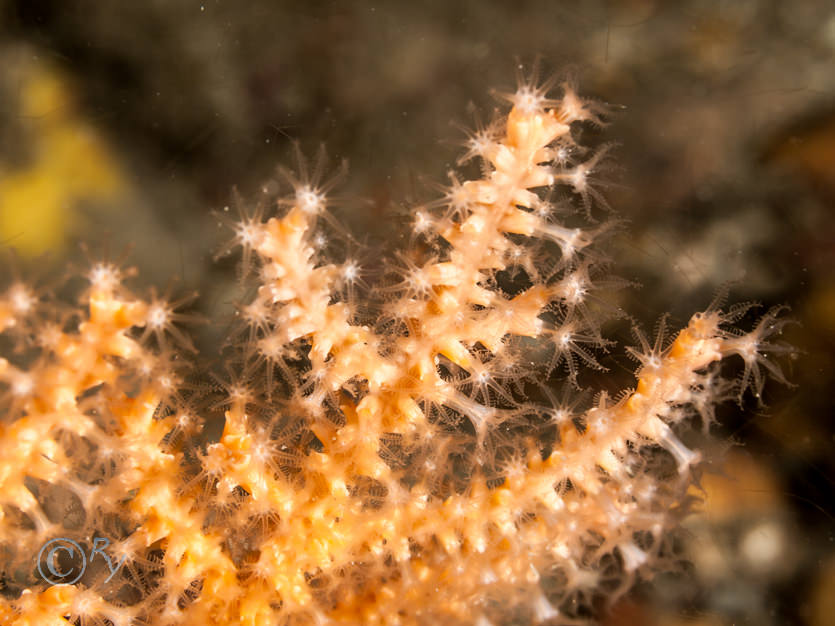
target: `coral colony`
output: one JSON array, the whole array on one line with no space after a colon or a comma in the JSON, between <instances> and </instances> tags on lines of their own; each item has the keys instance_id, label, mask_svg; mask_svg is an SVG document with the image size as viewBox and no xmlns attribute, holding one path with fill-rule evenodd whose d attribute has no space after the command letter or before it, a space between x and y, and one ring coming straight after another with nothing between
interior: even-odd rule
<instances>
[{"instance_id":1,"label":"coral colony","mask_svg":"<svg viewBox=\"0 0 835 626\"><path fill-rule=\"evenodd\" d=\"M606 258L599 245L610 222L591 217L603 203L597 176L607 151L585 149L575 140L582 125L602 124L603 106L580 98L567 83L558 98L549 97L547 86L521 81L507 116L471 133L462 162L477 160L483 176L463 182L455 175L442 198L412 210L412 235L403 254L387 264L388 276L372 287L356 257L334 254L326 239L334 231L321 167L285 174L284 195L223 216L235 234L226 252L243 249L242 280L253 286L223 359L227 373L207 392L187 367L195 357L182 301L134 295L125 284L131 272L108 260L91 263L77 306L60 303L43 289L12 278L0 295L0 556L0 624L13 626L228 624L573 624L593 619L640 577L649 576L670 553L669 533L686 513L700 454L677 437L684 422L711 423L715 404L762 391L765 375L784 379L773 357L789 349L772 339L786 323L777 310L766 312L748 333L735 327L751 307L720 309L718 303L694 315L681 331L652 340L636 330L636 383L618 395L581 393L579 379L610 344L600 327L616 310L604 297ZM722 377L719 362L736 354L743 361L736 382ZM213 414L222 422L222 434L211 437L201 428ZM559 392L553 373L567 379Z\"/></svg>"}]
</instances>

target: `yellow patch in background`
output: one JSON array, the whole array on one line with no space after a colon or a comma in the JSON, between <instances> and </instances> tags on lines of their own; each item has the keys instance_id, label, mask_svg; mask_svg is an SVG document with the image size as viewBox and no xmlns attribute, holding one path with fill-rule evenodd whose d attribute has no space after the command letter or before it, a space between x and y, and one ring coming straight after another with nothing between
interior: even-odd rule
<instances>
[{"instance_id":1,"label":"yellow patch in background","mask_svg":"<svg viewBox=\"0 0 835 626\"><path fill-rule=\"evenodd\" d=\"M94 200L114 201L127 190L123 175L112 152L94 128L76 114L72 102L72 94L56 71L33 61L21 69L19 96L17 107L19 119L27 126L30 160L25 166L12 168L3 162L9 155L0 155L0 241L15 248L22 256L33 257L48 251L59 253L65 248L69 233L78 228L76 208L79 201Z\"/></svg>"}]
</instances>

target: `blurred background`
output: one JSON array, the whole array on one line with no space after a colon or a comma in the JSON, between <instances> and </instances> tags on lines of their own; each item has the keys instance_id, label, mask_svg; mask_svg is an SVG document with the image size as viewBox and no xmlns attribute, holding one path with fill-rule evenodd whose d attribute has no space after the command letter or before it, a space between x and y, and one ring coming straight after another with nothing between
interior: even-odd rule
<instances>
[{"instance_id":1,"label":"blurred background","mask_svg":"<svg viewBox=\"0 0 835 626\"><path fill-rule=\"evenodd\" d=\"M615 273L641 286L620 293L619 304L649 329L662 312L671 312L673 328L710 302L717 288L732 281L731 300L791 305L796 321L786 336L800 351L787 367L795 388L767 385L764 409L751 404L722 411L719 435L731 441L701 485L707 497L703 513L689 519L680 545L687 564L637 589L613 609L607 625L835 624L835 405L835 6L829 0L756 0L488 1L368 3L204 0L196 1L0 0L0 247L18 252L0 273L22 272L58 286L68 267L84 267L83 241L93 256L127 257L141 272L139 284L201 291L200 308L207 317L229 310L238 290L234 260L212 261L224 234L211 213L229 204L233 187L249 198L276 179L276 165L293 166L293 142L310 156L324 143L332 164L347 158L351 172L339 188L338 218L374 251L398 247L410 206L436 196L461 150L463 131L503 106L490 90L514 91L517 66L539 60L543 76L566 70L578 78L580 93L612 104L611 125L590 140L618 142L606 196L628 227L614 239ZM216 339L204 328L199 339L204 355L217 357ZM628 373L635 365L613 356L609 368Z\"/></svg>"}]
</instances>

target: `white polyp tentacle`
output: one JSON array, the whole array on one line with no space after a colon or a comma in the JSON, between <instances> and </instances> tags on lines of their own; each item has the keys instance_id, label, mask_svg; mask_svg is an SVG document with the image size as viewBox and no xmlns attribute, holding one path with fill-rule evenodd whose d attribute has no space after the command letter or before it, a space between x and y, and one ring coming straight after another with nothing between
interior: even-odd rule
<instances>
[{"instance_id":1,"label":"white polyp tentacle","mask_svg":"<svg viewBox=\"0 0 835 626\"><path fill-rule=\"evenodd\" d=\"M678 465L678 469L680 473L686 473L690 467L699 463L701 459L700 452L691 450L684 445L677 437L667 424L659 420L660 424L656 429L658 443L673 455Z\"/></svg>"},{"instance_id":2,"label":"white polyp tentacle","mask_svg":"<svg viewBox=\"0 0 835 626\"><path fill-rule=\"evenodd\" d=\"M547 223L543 223L537 231L537 235L555 242L560 246L565 257L571 257L576 252L583 249L592 242L592 238L585 232L578 228L567 228L557 224Z\"/></svg>"}]
</instances>

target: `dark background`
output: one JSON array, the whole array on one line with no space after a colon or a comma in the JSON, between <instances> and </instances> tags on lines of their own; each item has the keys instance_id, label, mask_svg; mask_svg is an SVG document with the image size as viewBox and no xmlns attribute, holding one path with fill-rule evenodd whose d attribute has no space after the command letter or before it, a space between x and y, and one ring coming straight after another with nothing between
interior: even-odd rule
<instances>
[{"instance_id":1,"label":"dark background","mask_svg":"<svg viewBox=\"0 0 835 626\"><path fill-rule=\"evenodd\" d=\"M642 286L622 293L620 305L648 327L666 311L675 327L709 303L716 288L732 280L731 300L788 303L797 322L786 335L800 352L787 368L796 388L767 385L765 410L752 405L723 411L720 435L738 443L725 455L724 475L705 479L709 514L690 520L683 548L692 561L685 571L639 589L612 612L610 624L835 624L835 507L833 503L833 406L835 318L835 6L830 2L625 0L618 2L514 1L404 2L60 1L0 0L0 246L18 249L17 270L39 275L44 283L85 262L78 242L116 259L131 245L130 263L142 269L139 283L164 285L175 276L178 290L199 289L204 315L227 314L238 291L233 261L212 262L222 236L210 211L228 205L233 185L249 198L274 179L277 164L293 165L293 140L310 156L324 142L332 163L348 158L351 173L339 189L338 217L374 251L396 248L410 206L438 194L431 181L443 182L461 150L462 130L502 105L490 90L514 90L517 65L540 61L543 76L568 70L578 78L581 93L613 104L612 124L593 139L618 141L606 195L628 228L614 240L615 273ZM69 148L58 139L81 129L91 140ZM213 336L203 329L202 350L212 352ZM607 364L625 371L633 365L616 358Z\"/></svg>"}]
</instances>

